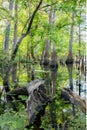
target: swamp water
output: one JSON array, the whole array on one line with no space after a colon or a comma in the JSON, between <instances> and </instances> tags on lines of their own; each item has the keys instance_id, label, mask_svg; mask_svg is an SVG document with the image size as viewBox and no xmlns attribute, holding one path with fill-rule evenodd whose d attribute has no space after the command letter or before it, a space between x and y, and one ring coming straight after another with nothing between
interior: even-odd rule
<instances>
[{"instance_id":1,"label":"swamp water","mask_svg":"<svg viewBox=\"0 0 87 130\"><path fill-rule=\"evenodd\" d=\"M51 97L55 97L55 102L47 107L46 110L46 112L43 118L44 122L42 122L43 128L44 126L46 130L51 130L53 126L53 130L86 130L86 117L84 113L80 109L78 104L76 105L71 104L66 101L62 100L60 96L61 90L64 88L69 88L83 100L86 100L86 72L85 67L79 68L79 64L69 65L60 65L59 63L58 68L58 70L51 70L48 68L41 67L37 65L33 65L33 71L34 77L35 79L40 78L42 78L46 80L46 86L48 93L48 95L51 95ZM52 115L52 112L50 111L53 111L53 113L56 113ZM56 126L55 124L57 123L58 125ZM52 119L53 118L55 119Z\"/></svg>"},{"instance_id":2,"label":"swamp water","mask_svg":"<svg viewBox=\"0 0 87 130\"><path fill-rule=\"evenodd\" d=\"M48 68L44 68L37 64L33 64L31 67L32 71L29 71L28 73L31 79L32 76L34 79L38 79L41 78L46 80L46 85L48 93L50 96L55 98L55 100L53 104L47 106L45 114L42 118L43 121L44 119L44 123L42 120L42 126L47 130L53 130L52 127L56 127L56 129L55 130L82 130L86 130L86 117L84 113L82 113L82 112L78 105L76 106L72 104L71 104L67 101L63 100L60 95L62 89L66 87L66 88L70 88L73 92L74 93L80 96L82 100L83 99L86 100L86 72L85 68L83 68L79 69L78 64L70 65L69 66L63 65L58 64L58 70L51 70ZM26 63L22 65L20 69L18 69L18 74L19 82L20 86L26 84L27 82L27 72L25 68L23 67L27 65ZM56 123L57 126L53 126L53 122ZM54 117L53 121L52 123L52 119L51 115ZM54 114L52 115L51 111L56 114Z\"/></svg>"}]
</instances>

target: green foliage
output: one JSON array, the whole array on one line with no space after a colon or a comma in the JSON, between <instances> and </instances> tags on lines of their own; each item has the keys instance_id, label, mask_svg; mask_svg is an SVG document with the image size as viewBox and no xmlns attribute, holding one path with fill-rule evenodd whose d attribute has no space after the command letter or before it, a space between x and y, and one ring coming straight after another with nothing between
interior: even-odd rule
<instances>
[{"instance_id":1,"label":"green foliage","mask_svg":"<svg viewBox=\"0 0 87 130\"><path fill-rule=\"evenodd\" d=\"M46 73L49 73L50 79L51 77L50 70L46 71L41 68L39 64L44 47L47 39L50 39L51 46L54 42L55 43L57 52L58 59L58 63L60 59L66 60L69 49L70 32L71 20L71 16L73 11L75 12L74 27L74 39L72 47L73 57L74 59L76 55L79 55L79 50L82 57L85 55L85 49L86 45L83 37L81 36L80 46L79 43L79 35L78 30L80 25L81 29L81 33L85 33L85 16L84 18L85 10L85 0L78 0L80 1L74 0L44 0L41 7L40 8L34 18L34 20L29 34L24 38L19 47L18 50L17 54L14 60L9 63L10 57L11 59L13 49L12 48L14 36L14 34L15 14L14 8L12 12L9 11L8 6L8 5L3 6L5 1L1 0L0 3L0 38L0 84L2 87L3 83L5 74L4 71L5 71L7 66L9 65L16 64L17 66L17 71L16 72L18 85L17 87L21 86L25 86L26 83L32 79L32 69L34 72L34 77L35 79L40 78L44 78ZM85 130L85 116L77 107L76 110L76 115L74 116L70 113L72 113L72 108L70 104L61 99L60 94L61 96L61 89L69 84L69 76L68 69L64 66L60 66L59 64L58 69L58 73L56 85L56 93L53 97L57 100L55 100L56 104L55 103L52 105L52 109L55 109L57 117L57 123L63 125L65 120L67 119L68 121L69 126L69 130ZM0 129L3 130L26 130L25 127L28 123L28 118L25 109L19 101L16 102L17 107L18 111L14 112L11 107L13 106L11 105L7 105L6 102L4 107L3 102L1 99L0 102ZM17 41L21 35L25 33L27 29L32 15L35 8L40 0L34 1L36 0L20 0L16 1L16 0L13 2L17 2L18 8L17 38ZM52 128L51 125L50 107L48 106L47 106L45 114L42 118L42 122L41 127L47 130ZM8 20L11 24L10 31L9 50L7 53L4 49L5 33L5 29L7 26L7 22ZM55 11L55 23L53 26L49 21L49 16L51 5L52 7L52 11ZM15 81L13 84L12 77L12 70L13 69L9 70L9 76L10 74L9 80L10 90L14 90ZM74 66L72 76L75 79L79 78L78 71ZM20 100L26 101L28 97L24 96L19 96ZM0 99L3 98L2 91L1 89L0 92ZM6 3L9 4L9 1ZM38 63L34 63L34 61L36 62ZM15 100L12 101L15 102ZM9 111L7 110L10 109Z\"/></svg>"},{"instance_id":2,"label":"green foliage","mask_svg":"<svg viewBox=\"0 0 87 130\"><path fill-rule=\"evenodd\" d=\"M25 126L27 125L27 115L25 111L25 108L22 108L22 110L21 108L19 112L15 112L11 110L12 111L7 111L3 114L0 115L0 124L1 130L25 130Z\"/></svg>"},{"instance_id":3,"label":"green foliage","mask_svg":"<svg viewBox=\"0 0 87 130\"><path fill-rule=\"evenodd\" d=\"M51 123L50 125L51 118L50 117L50 113L47 109L46 111L46 114L42 117L42 121L41 128L45 128L45 130L51 129ZM49 118L48 119L48 117L49 117Z\"/></svg>"},{"instance_id":4,"label":"green foliage","mask_svg":"<svg viewBox=\"0 0 87 130\"><path fill-rule=\"evenodd\" d=\"M84 114L79 112L80 113L76 113L76 116L71 116L73 117L69 116L68 115L69 126L69 130L74 130L72 129L77 130L77 129L81 130L85 130L86 126L86 118ZM74 125L73 126L73 124L74 124Z\"/></svg>"}]
</instances>

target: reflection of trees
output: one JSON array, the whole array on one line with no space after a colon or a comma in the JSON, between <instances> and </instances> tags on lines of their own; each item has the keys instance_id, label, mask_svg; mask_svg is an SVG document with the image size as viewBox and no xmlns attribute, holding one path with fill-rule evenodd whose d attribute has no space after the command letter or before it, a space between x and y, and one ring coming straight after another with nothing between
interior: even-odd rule
<instances>
[{"instance_id":1,"label":"reflection of trees","mask_svg":"<svg viewBox=\"0 0 87 130\"><path fill-rule=\"evenodd\" d=\"M44 74L45 84L47 91L48 95L50 95L55 96L56 90L56 85L57 73L57 69L55 68L54 67L52 71L51 72L51 78L50 76L50 72L46 72L49 70L49 66L48 68L43 67L44 71L46 71L45 76ZM56 109L56 107L55 100L53 100L49 105L50 114L51 118L52 128L55 128L55 130L59 129L57 127L56 113L55 111ZM52 85L52 90L51 87L51 83ZM54 61L54 63L55 63L55 62ZM55 65L54 64L54 66L55 66ZM52 69L52 68L51 67L51 69Z\"/></svg>"},{"instance_id":2,"label":"reflection of trees","mask_svg":"<svg viewBox=\"0 0 87 130\"><path fill-rule=\"evenodd\" d=\"M79 89L79 97L81 93L81 70L79 70L79 81L78 79L79 83L78 81Z\"/></svg>"},{"instance_id":3,"label":"reflection of trees","mask_svg":"<svg viewBox=\"0 0 87 130\"><path fill-rule=\"evenodd\" d=\"M73 92L73 80L72 76L73 64L68 64L67 67L69 75L69 82L70 88Z\"/></svg>"},{"instance_id":4,"label":"reflection of trees","mask_svg":"<svg viewBox=\"0 0 87 130\"><path fill-rule=\"evenodd\" d=\"M55 99L50 105L50 111L52 122L52 127L56 129L55 130L59 129L57 127L56 113L55 109L56 111L56 106ZM54 69L56 70L51 71L52 85L52 96L55 96L56 92L56 87L57 73L57 68ZM55 63L55 62L54 61L54 63Z\"/></svg>"},{"instance_id":5,"label":"reflection of trees","mask_svg":"<svg viewBox=\"0 0 87 130\"><path fill-rule=\"evenodd\" d=\"M73 80L72 76L73 64L67 64L67 67L69 75L69 85L71 90L73 91ZM75 107L73 103L72 105L72 112L75 117Z\"/></svg>"},{"instance_id":6,"label":"reflection of trees","mask_svg":"<svg viewBox=\"0 0 87 130\"><path fill-rule=\"evenodd\" d=\"M43 68L45 72L46 71L46 73L44 74L44 79L45 79L45 86L47 90L48 95L52 95L55 96L55 91L56 91L56 79L57 79L57 71L56 72L54 71L51 72L52 79L50 78L50 72L47 72L49 70L49 68ZM51 123L52 123L52 128L55 128L55 130L59 129L57 127L56 113L55 110L56 110L55 100L52 101L49 105L50 116L51 116ZM51 89L51 84L52 84L52 89ZM51 80L53 80L51 81ZM52 90L52 91L51 91Z\"/></svg>"},{"instance_id":7,"label":"reflection of trees","mask_svg":"<svg viewBox=\"0 0 87 130\"><path fill-rule=\"evenodd\" d=\"M83 67L78 70L78 75L77 73L78 77L76 81L76 85L77 85L79 89L79 93L78 91L80 97L81 95L81 94L83 87L82 89L83 86L81 82L82 78L82 77L84 74L84 72ZM84 76L83 82L85 82L85 78Z\"/></svg>"},{"instance_id":8,"label":"reflection of trees","mask_svg":"<svg viewBox=\"0 0 87 130\"><path fill-rule=\"evenodd\" d=\"M55 96L56 92L56 86L57 72L58 67L57 58L55 46L53 43L53 45L51 59L51 61L49 61L49 49L48 51L49 47L48 49L49 43L50 42L47 42L45 48L43 55L42 53L41 66L43 70L44 68L45 73L44 77L45 81L45 85L47 90L48 95ZM52 129L53 128L56 130L58 129L56 117L56 110L55 112L56 108L56 104L54 99L49 105L49 109L51 118ZM49 68L51 71L51 78L50 75ZM52 83L52 88L51 86Z\"/></svg>"}]
</instances>

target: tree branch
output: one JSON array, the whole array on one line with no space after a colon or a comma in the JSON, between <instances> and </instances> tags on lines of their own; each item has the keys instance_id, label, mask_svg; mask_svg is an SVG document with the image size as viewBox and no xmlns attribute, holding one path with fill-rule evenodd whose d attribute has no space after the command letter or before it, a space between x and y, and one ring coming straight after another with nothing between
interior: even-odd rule
<instances>
[{"instance_id":1,"label":"tree branch","mask_svg":"<svg viewBox=\"0 0 87 130\"><path fill-rule=\"evenodd\" d=\"M40 0L39 4L38 5L34 11L33 13L30 21L28 27L26 34L28 34L30 30L32 24L35 16L39 8L42 3L43 0Z\"/></svg>"},{"instance_id":2,"label":"tree branch","mask_svg":"<svg viewBox=\"0 0 87 130\"><path fill-rule=\"evenodd\" d=\"M71 101L69 102L75 105L79 106L82 111L82 112L86 114L86 104L85 100L82 100L77 94L73 93L70 89L66 88L64 88L61 92L61 96L65 99Z\"/></svg>"},{"instance_id":3,"label":"tree branch","mask_svg":"<svg viewBox=\"0 0 87 130\"><path fill-rule=\"evenodd\" d=\"M13 97L21 95L25 95L28 96L28 92L26 88L26 86L18 88L17 88L7 93L7 95L11 95Z\"/></svg>"},{"instance_id":4,"label":"tree branch","mask_svg":"<svg viewBox=\"0 0 87 130\"><path fill-rule=\"evenodd\" d=\"M55 2L51 4L48 4L40 8L41 9L54 5L58 3L59 2Z\"/></svg>"},{"instance_id":5,"label":"tree branch","mask_svg":"<svg viewBox=\"0 0 87 130\"><path fill-rule=\"evenodd\" d=\"M25 34L22 34L17 42L17 43L11 57L10 62L14 60L18 50L19 46L24 38L29 34L33 21L36 14L39 8L42 3L43 0L40 0L39 4L38 5L34 11L32 15L31 19L29 23L28 28Z\"/></svg>"}]
</instances>

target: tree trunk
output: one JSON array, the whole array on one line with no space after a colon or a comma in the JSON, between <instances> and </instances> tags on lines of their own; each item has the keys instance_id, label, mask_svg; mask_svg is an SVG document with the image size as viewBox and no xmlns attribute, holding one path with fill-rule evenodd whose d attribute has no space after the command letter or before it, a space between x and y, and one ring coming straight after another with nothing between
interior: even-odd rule
<instances>
[{"instance_id":1,"label":"tree trunk","mask_svg":"<svg viewBox=\"0 0 87 130\"><path fill-rule=\"evenodd\" d=\"M51 58L50 67L51 71L52 83L52 96L55 96L56 92L56 86L57 72L58 67L57 58L55 47L55 43L53 43L52 53ZM56 105L55 101L51 101L53 102L49 105L50 107L50 112L51 118L52 128L54 128L54 130L58 130L57 122L56 115ZM55 25L56 13L54 9L54 7L53 9L51 5L50 9L49 20L49 22L52 27L53 29Z\"/></svg>"},{"instance_id":2,"label":"tree trunk","mask_svg":"<svg viewBox=\"0 0 87 130\"><path fill-rule=\"evenodd\" d=\"M46 42L43 53L42 54L40 65L43 67L41 68L48 69L49 67L49 63L50 65L49 58L49 54L50 44L50 40L51 39L47 38Z\"/></svg>"},{"instance_id":3,"label":"tree trunk","mask_svg":"<svg viewBox=\"0 0 87 130\"><path fill-rule=\"evenodd\" d=\"M71 90L73 91L73 80L72 75L73 65L71 64L69 65L67 65L67 67L69 75L69 85Z\"/></svg>"},{"instance_id":4,"label":"tree trunk","mask_svg":"<svg viewBox=\"0 0 87 130\"><path fill-rule=\"evenodd\" d=\"M39 9L40 5L41 5L43 0L40 0L39 3L35 9L32 15L28 25L26 33L23 33L23 30L22 33L19 39L18 40L13 52L12 53L9 63L9 65L7 70L8 74L11 69L12 65L13 64L11 64L14 60L18 51L20 45L22 41L30 32L31 27L35 16L37 12Z\"/></svg>"},{"instance_id":5,"label":"tree trunk","mask_svg":"<svg viewBox=\"0 0 87 130\"><path fill-rule=\"evenodd\" d=\"M6 24L5 36L4 49L7 54L9 52L9 48L10 36L10 31L11 21L8 20ZM11 1L10 0L9 7L9 11L12 12L13 7L13 3L15 2Z\"/></svg>"},{"instance_id":6,"label":"tree trunk","mask_svg":"<svg viewBox=\"0 0 87 130\"><path fill-rule=\"evenodd\" d=\"M22 41L30 32L31 27L35 16L39 8L42 3L43 0L40 0L33 13L29 22L26 33L22 33L19 39L18 40L16 45L12 53L11 57L9 61L8 66L4 67L6 68L4 73L5 73L4 79L3 80L3 84L5 87L6 93L10 90L9 85L9 74L12 67L12 63L14 60L18 51L20 45ZM11 8L12 6L11 5L14 5L12 4L13 2L14 1L10 2L10 6ZM5 40L7 37L7 35L4 36L6 36ZM6 39L5 41L7 41ZM10 95L10 97L11 97L11 96Z\"/></svg>"},{"instance_id":7,"label":"tree trunk","mask_svg":"<svg viewBox=\"0 0 87 130\"><path fill-rule=\"evenodd\" d=\"M3 85L7 94L8 91L10 91L9 84L9 71L11 70L7 71L8 69L9 64L8 66L8 59L10 58L6 58L6 63L3 68L4 68L4 72ZM7 24L5 32L5 38L4 47L4 51L7 53L9 53L9 49L10 35L10 31L11 21L7 21L6 26ZM13 7L13 3L15 2L11 1L10 0L9 7L9 11L13 12L12 11ZM11 101L12 100L11 96L7 96L7 101Z\"/></svg>"},{"instance_id":8,"label":"tree trunk","mask_svg":"<svg viewBox=\"0 0 87 130\"><path fill-rule=\"evenodd\" d=\"M69 52L66 62L66 64L72 64L73 62L72 49L73 37L74 26L74 22L75 12L73 12L72 15L72 20L70 33L69 48Z\"/></svg>"},{"instance_id":9,"label":"tree trunk","mask_svg":"<svg viewBox=\"0 0 87 130\"><path fill-rule=\"evenodd\" d=\"M14 29L14 33L13 46L13 51L15 47L17 42L17 33L18 19L18 7L17 2L19 1L16 0L15 3L15 18ZM14 87L17 87L17 63L14 63L12 67L12 82Z\"/></svg>"},{"instance_id":10,"label":"tree trunk","mask_svg":"<svg viewBox=\"0 0 87 130\"><path fill-rule=\"evenodd\" d=\"M27 75L27 82L30 82L31 78L31 74L30 69L31 71L31 65L28 63L26 63ZM30 53L29 49L30 51L29 47L29 43L27 43L27 59L29 62L30 58L30 54L28 53Z\"/></svg>"},{"instance_id":11,"label":"tree trunk","mask_svg":"<svg viewBox=\"0 0 87 130\"><path fill-rule=\"evenodd\" d=\"M81 45L81 28L79 23L79 60L80 60L81 52L80 53ZM80 62L80 61L79 61L79 62Z\"/></svg>"},{"instance_id":12,"label":"tree trunk","mask_svg":"<svg viewBox=\"0 0 87 130\"><path fill-rule=\"evenodd\" d=\"M57 120L56 117L57 119L56 114L56 103L54 99L50 105L50 112L51 116L52 128L55 128L53 129L58 130ZM52 97L55 96L56 92L56 86L57 72L57 68L56 70L52 70L51 72L52 82Z\"/></svg>"}]
</instances>

